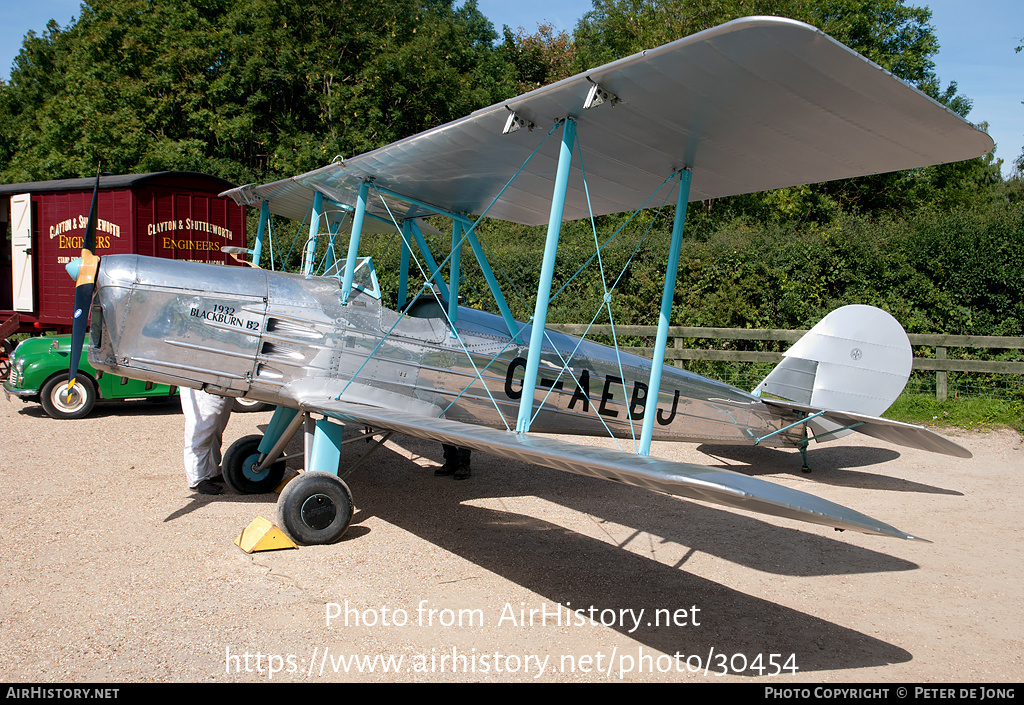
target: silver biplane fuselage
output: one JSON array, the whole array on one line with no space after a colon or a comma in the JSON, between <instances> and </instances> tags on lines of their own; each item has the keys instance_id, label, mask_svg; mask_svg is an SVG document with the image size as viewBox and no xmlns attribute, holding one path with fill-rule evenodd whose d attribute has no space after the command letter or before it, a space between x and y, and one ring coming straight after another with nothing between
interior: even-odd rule
<instances>
[{"instance_id":1,"label":"silver biplane fuselage","mask_svg":"<svg viewBox=\"0 0 1024 705\"><path fill-rule=\"evenodd\" d=\"M531 329L523 325L520 344L512 340L500 316L460 307L457 326L450 325L439 302L427 294L401 314L384 306L372 286L356 287L347 304L342 304L338 278L306 276L127 255L105 257L97 283L89 361L99 369L171 385L203 386L212 392L294 407L331 398L503 429L514 428ZM550 331L546 332L532 431L637 438L644 413L651 361L589 341ZM653 438L657 440L751 444L794 420L745 391L671 367L664 368ZM793 430L764 439L766 444L792 445L803 439L802 431Z\"/></svg>"}]
</instances>

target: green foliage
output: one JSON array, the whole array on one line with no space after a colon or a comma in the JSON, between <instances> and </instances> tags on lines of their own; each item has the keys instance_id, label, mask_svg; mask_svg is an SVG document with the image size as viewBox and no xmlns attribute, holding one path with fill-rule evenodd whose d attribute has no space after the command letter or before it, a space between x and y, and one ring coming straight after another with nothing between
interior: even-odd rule
<instances>
[{"instance_id":1,"label":"green foliage","mask_svg":"<svg viewBox=\"0 0 1024 705\"><path fill-rule=\"evenodd\" d=\"M759 222L743 215L721 220L691 212L683 244L672 316L673 325L796 329L809 327L834 308L851 303L871 304L891 312L910 332L1018 336L1024 329L1024 299L1020 283L1024 278L1024 203L992 198L968 208L942 209L927 204L902 215L839 214L827 227L791 221ZM655 222L653 213L643 213L601 250L602 275L596 259L571 278L595 252L595 237L588 222L566 223L561 236L553 290L566 289L552 300L549 320L566 323L589 323L601 306L606 286L613 289L612 310L617 324L651 324L651 306L660 299L672 217L671 209ZM500 273L522 296L528 316L543 250L544 229L485 222L478 231ZM597 220L597 241L604 243L622 224L626 216L611 216ZM482 278L473 285L485 289ZM596 321L608 321L603 313Z\"/></svg>"},{"instance_id":2,"label":"green foliage","mask_svg":"<svg viewBox=\"0 0 1024 705\"><path fill-rule=\"evenodd\" d=\"M936 294L928 328L983 335L1020 335L1024 329L1024 299L1021 295L1024 278L1024 214L1019 206L1010 208L996 206L985 210L943 212L929 208L914 221L915 231L907 251L908 264L921 276L925 277Z\"/></svg>"},{"instance_id":3,"label":"green foliage","mask_svg":"<svg viewBox=\"0 0 1024 705\"><path fill-rule=\"evenodd\" d=\"M502 51L504 59L513 69L516 82L516 93L521 94L573 75L574 71L576 46L567 32L556 32L552 24L540 24L537 32L528 35L521 27L514 35L509 27L504 26Z\"/></svg>"},{"instance_id":4,"label":"green foliage","mask_svg":"<svg viewBox=\"0 0 1024 705\"><path fill-rule=\"evenodd\" d=\"M9 82L0 93L0 163L7 181L59 178L93 173L98 162L115 173L189 168L216 174L237 182L266 180L319 167L337 155L360 153L461 116L511 94L514 84L494 44L495 30L472 2L456 7L453 0L390 0L378 3L268 0L178 0L172 3L137 0L94 0L84 3L79 21L64 30L51 23L43 36L28 35Z\"/></svg>"},{"instance_id":5,"label":"green foliage","mask_svg":"<svg viewBox=\"0 0 1024 705\"><path fill-rule=\"evenodd\" d=\"M1024 151L1014 160L1015 172L1018 177L1024 176ZM1024 44L1015 47L1015 52L1019 53L1024 51Z\"/></svg>"}]
</instances>

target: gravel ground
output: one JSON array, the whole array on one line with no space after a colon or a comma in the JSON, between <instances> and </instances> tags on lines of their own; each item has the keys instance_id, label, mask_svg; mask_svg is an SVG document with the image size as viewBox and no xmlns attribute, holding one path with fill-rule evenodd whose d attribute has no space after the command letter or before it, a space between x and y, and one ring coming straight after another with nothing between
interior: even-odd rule
<instances>
[{"instance_id":1,"label":"gravel ground","mask_svg":"<svg viewBox=\"0 0 1024 705\"><path fill-rule=\"evenodd\" d=\"M348 479L358 508L353 525L338 545L246 554L232 543L256 515L274 520L274 496L193 496L185 485L181 455L182 416L174 403L121 402L101 405L82 421L51 421L38 405L0 399L4 443L0 627L5 648L0 680L57 682L240 681L512 681L973 682L1024 681L1024 562L1020 513L1024 500L1024 456L1017 432L948 432L975 453L972 460L947 458L855 437L811 448L812 474L801 475L795 450L655 444L655 454L748 472L852 507L933 542L905 542L732 511L475 453L473 477L464 483L432 476L442 453L438 445L397 436ZM225 442L259 430L270 413L234 414Z\"/></svg>"}]
</instances>

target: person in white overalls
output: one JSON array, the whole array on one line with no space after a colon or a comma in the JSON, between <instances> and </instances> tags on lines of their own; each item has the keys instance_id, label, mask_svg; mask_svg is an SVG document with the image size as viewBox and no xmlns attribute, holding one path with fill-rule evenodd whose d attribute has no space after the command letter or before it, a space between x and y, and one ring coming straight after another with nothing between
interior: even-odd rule
<instances>
[{"instance_id":1,"label":"person in white overalls","mask_svg":"<svg viewBox=\"0 0 1024 705\"><path fill-rule=\"evenodd\" d=\"M220 469L222 437L232 409L232 398L213 395L198 389L181 387L179 391L182 410L185 418L184 433L184 466L189 489L200 494L218 494L223 491L217 482L223 482Z\"/></svg>"}]
</instances>

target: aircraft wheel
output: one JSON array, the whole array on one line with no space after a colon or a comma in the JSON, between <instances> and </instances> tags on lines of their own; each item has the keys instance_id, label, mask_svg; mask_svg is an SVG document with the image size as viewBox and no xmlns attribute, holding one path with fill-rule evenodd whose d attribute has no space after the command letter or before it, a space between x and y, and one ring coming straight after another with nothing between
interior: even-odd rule
<instances>
[{"instance_id":1,"label":"aircraft wheel","mask_svg":"<svg viewBox=\"0 0 1024 705\"><path fill-rule=\"evenodd\" d=\"M262 411L270 407L271 405L261 401L240 397L232 399L232 412L249 412Z\"/></svg>"},{"instance_id":2,"label":"aircraft wheel","mask_svg":"<svg viewBox=\"0 0 1024 705\"><path fill-rule=\"evenodd\" d=\"M53 418L62 419L76 419L83 418L91 412L96 401L97 395L96 387L89 378L81 374L77 375L74 386L68 391L68 374L57 374L45 383L40 391L40 401L47 414Z\"/></svg>"},{"instance_id":3,"label":"aircraft wheel","mask_svg":"<svg viewBox=\"0 0 1024 705\"><path fill-rule=\"evenodd\" d=\"M10 371L10 359L13 354L15 346L6 338L0 341L0 381L7 379Z\"/></svg>"},{"instance_id":4,"label":"aircraft wheel","mask_svg":"<svg viewBox=\"0 0 1024 705\"><path fill-rule=\"evenodd\" d=\"M285 461L278 461L262 472L256 472L260 457L258 447L262 439L261 435L256 434L243 437L233 443L224 455L221 468L225 483L237 494L259 494L272 492L280 483L285 471Z\"/></svg>"},{"instance_id":5,"label":"aircraft wheel","mask_svg":"<svg viewBox=\"0 0 1024 705\"><path fill-rule=\"evenodd\" d=\"M302 473L288 483L278 499L277 508L277 526L281 527L295 543L302 545L321 545L333 543L339 540L350 525L354 511L351 493L345 482L335 475L325 471L310 471Z\"/></svg>"}]
</instances>

